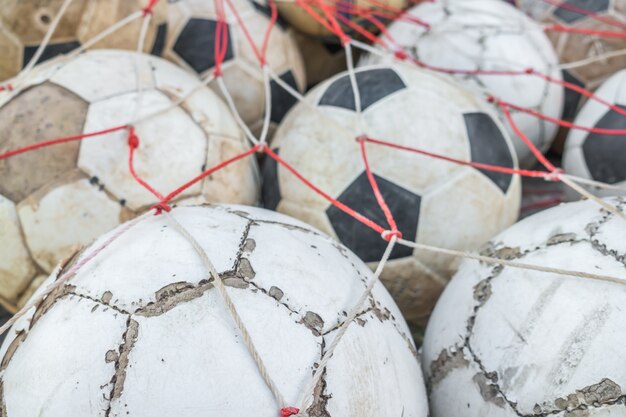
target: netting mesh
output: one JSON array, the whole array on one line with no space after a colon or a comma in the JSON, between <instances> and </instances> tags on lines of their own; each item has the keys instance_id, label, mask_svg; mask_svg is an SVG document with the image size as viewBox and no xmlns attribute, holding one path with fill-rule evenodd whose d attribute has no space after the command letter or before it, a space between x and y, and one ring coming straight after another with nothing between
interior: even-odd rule
<instances>
[{"instance_id":1,"label":"netting mesh","mask_svg":"<svg viewBox=\"0 0 626 417\"><path fill-rule=\"evenodd\" d=\"M487 100L499 109L516 137L511 139L522 142L537 160L540 168L531 169L502 166L465 160L419 148L396 143L393 137L371 137L366 128L354 131L354 152L359 153L371 192L384 216L385 223L377 222L363 213L360 207L347 205L301 174L291 162L269 147L270 119L276 86L297 101L306 103L304 95L272 70L268 62L267 52L272 29L279 23L278 4L273 0L258 5L269 10L269 22L263 34L251 32L231 0L213 0L218 19L214 35L212 70L168 107L140 116L141 99L130 112L134 115L130 123L66 137L50 138L31 145L7 150L0 154L0 161L29 152L46 152L46 148L69 142L94 141L109 133L122 131L127 133L127 161L129 172L138 185L154 196L153 214L168 216L192 242L194 237L182 228L170 214L172 202L188 188L235 162L261 154L271 159L334 207L376 232L387 245L375 275L377 279L396 244L420 250L479 260L483 262L592 279L623 283L620 278L518 263L448 248L436 247L404 239L391 209L369 164L368 151L372 147L388 147L400 152L410 152L454 164L469 166L479 170L538 179L559 183L625 220L624 214L613 205L595 196L587 187L603 188L622 194L626 189L617 185L566 174L538 149L531 139L518 126L512 114L521 113L564 128L606 135L625 135L626 129L586 126L544 114L535 109L522 106L486 91ZM250 144L247 150L209 167L172 190L158 190L140 175L135 168L136 156L142 147L142 139L136 130L136 126L150 123L153 118L182 103L207 84L219 90ZM430 30L430 24L384 2L373 0L362 2L311 0L296 0L288 5L305 12L327 39L332 39L343 47L357 117L363 112L353 56L355 50L390 59L397 65L420 68L425 71L454 75L496 77L528 77L537 78L593 101L622 116L626 116L626 109L601 98L578 83L557 79L534 68L493 70L489 69L456 69L430 65L414 57L397 43L385 25L395 19ZM256 70L263 81L265 109L261 130L255 134L245 122L223 78L223 68L229 45L228 16L239 24L257 60ZM546 33L562 33L594 38L623 39L625 24L613 18L556 0L536 0L536 2L559 7L571 12L602 23L613 29L593 29L559 23L543 25ZM62 58L67 62L103 39L135 21L142 21L136 49L142 52L153 9L159 0L150 0L142 10L138 10L102 32ZM303 404L287 405L263 366L249 337L247 343L280 407L282 416L297 415L308 407L311 394L334 348L330 347L314 375L308 392L303 393ZM21 93L21 80L26 78L44 53L57 26L72 0L65 0L51 24L47 35L20 74L0 86L0 93L10 98ZM15 317L2 327L3 333L22 314L56 288L69 280L83 264L94 258L103 248L98 248L80 263L75 265L42 294L28 303ZM624 55L626 50L601 53L585 60L565 63L561 68L569 69ZM525 206L529 210L555 204L563 200L563 190ZM361 299L356 304L348 317L357 316L375 280L369 284ZM245 324L237 317L236 307L231 301L228 306L239 327L245 335ZM219 280L206 255L196 244L196 250L205 258L209 273ZM6 308L12 311L18 310L10 300L2 300ZM113 237L111 241L143 218L139 217ZM318 107L309 105L309 112L320 112ZM543 194L542 189L531 189L528 193ZM339 344L341 333L332 343ZM343 331L351 324L347 319ZM222 291L222 296L228 299L228 294ZM328 117L321 112L320 118Z\"/></svg>"}]
</instances>

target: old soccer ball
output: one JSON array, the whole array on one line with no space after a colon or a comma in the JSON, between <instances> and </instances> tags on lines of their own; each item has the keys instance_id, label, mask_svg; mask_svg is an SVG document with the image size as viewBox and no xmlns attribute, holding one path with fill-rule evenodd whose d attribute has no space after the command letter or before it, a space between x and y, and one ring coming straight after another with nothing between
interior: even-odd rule
<instances>
[{"instance_id":1,"label":"old soccer ball","mask_svg":"<svg viewBox=\"0 0 626 417\"><path fill-rule=\"evenodd\" d=\"M492 95L504 101L539 112L553 118L559 118L562 113L564 93L562 86L531 74L510 75L472 74L476 71L522 71L532 68L557 80L561 79L557 57L551 44L540 26L518 10L500 0L475 0L469 1L444 0L435 2L424 2L407 11L407 17L397 20L388 28L388 35L380 39L386 42L393 40L392 48L396 48L429 65L459 72L454 74L458 80L471 90L482 96ZM547 152L557 131L557 125L528 114L511 110L513 121L541 152ZM534 165L536 160L530 149L514 131L502 113L499 105L495 104L495 108L503 124L509 129L521 166L528 167ZM370 54L363 60L365 64L379 62L385 58ZM426 23L428 27L414 23L416 18Z\"/></svg>"},{"instance_id":2,"label":"old soccer ball","mask_svg":"<svg viewBox=\"0 0 626 417\"><path fill-rule=\"evenodd\" d=\"M596 133L578 129L571 129L567 137L563 159L563 167L566 173L580 177L614 185L626 185L626 144L624 135ZM577 116L574 123L581 126L602 129L626 129L626 90L624 83L626 79L626 70L622 70L610 78L597 90L596 95L601 99L616 106L625 113L621 114L611 109L607 106L595 100L587 101ZM604 196L615 194L617 190L598 189L589 188L596 194Z\"/></svg>"},{"instance_id":3,"label":"old soccer ball","mask_svg":"<svg viewBox=\"0 0 626 417\"><path fill-rule=\"evenodd\" d=\"M36 52L64 1L60 0L3 0L0 13L0 81L12 77L28 64ZM140 11L147 5L147 0L72 0L38 62L74 50L111 26L132 13ZM159 1L154 7L145 42L144 51L159 55L163 47L167 28L165 19L166 15L166 1ZM137 49L142 24L140 19L126 25L95 44L95 48Z\"/></svg>"},{"instance_id":4,"label":"old soccer ball","mask_svg":"<svg viewBox=\"0 0 626 417\"><path fill-rule=\"evenodd\" d=\"M320 7L310 0L277 0L277 4L282 16L292 25L301 32L329 40L336 40L336 35L317 19L320 18L330 24L329 14L347 35L360 36L358 31L345 22L349 21L372 33L378 33L380 27L372 22L373 18L381 24L391 20L401 13L404 8L409 4L409 0L360 0L345 2L338 0L322 0L325 5L325 10ZM314 17L307 9L307 7L319 17Z\"/></svg>"},{"instance_id":5,"label":"old soccer ball","mask_svg":"<svg viewBox=\"0 0 626 417\"><path fill-rule=\"evenodd\" d=\"M234 0L224 5L227 24L226 49L222 69L225 86L244 122L258 135L261 131L266 108L266 93L271 95L270 123L272 131L296 101L295 97L274 80L269 80L269 91L267 91L262 68L246 34L247 30L257 50L261 53L266 32L270 24L271 9L255 0ZM169 3L168 20L169 27L164 56L174 62L188 69L204 76L210 75L216 64L215 38L218 27L218 15L215 2L202 0L177 0ZM304 65L291 30L286 27L283 21L279 20L271 30L265 58L270 69L293 89L303 92L306 84ZM223 94L214 81L211 85L218 94ZM229 6L231 2L238 13L236 15Z\"/></svg>"},{"instance_id":6,"label":"old soccer ball","mask_svg":"<svg viewBox=\"0 0 626 417\"><path fill-rule=\"evenodd\" d=\"M147 417L165 415L188 417L203 415L276 417L280 408L262 379L214 285L214 280L193 248L166 216L146 216L81 268L75 277L50 295L12 328L0 352L3 358L0 376L3 417L42 416L52 417L94 415ZM214 265L273 380L290 405L297 407L324 352L373 277L368 268L343 246L301 222L261 209L243 206L176 207L170 214L195 237ZM347 329L314 391L308 415L342 417L427 417L428 411L424 387L416 351L403 318L384 287L377 282L363 310ZM77 257L78 261L89 255L112 235L105 235Z\"/></svg>"},{"instance_id":7,"label":"old soccer ball","mask_svg":"<svg viewBox=\"0 0 626 417\"><path fill-rule=\"evenodd\" d=\"M343 73L321 84L306 96L306 102L295 106L276 133L272 148L307 179L334 198L386 227L386 220L375 199L365 170L357 137L363 135L467 161L514 168L518 164L507 133L482 102L463 89L452 79L411 67L381 65L360 68L354 73L360 97L361 116L356 110L349 74ZM366 144L368 159L378 184L405 239L448 248L465 249L480 245L517 219L520 195L520 177L476 169L422 155L378 145ZM263 197L265 206L304 220L340 240L365 262L375 263L379 261L387 244L378 234L343 212L306 186L284 167L268 157L263 170ZM450 257L397 245L391 254L391 259L383 275L384 281L408 320L422 326L434 303L456 266Z\"/></svg>"},{"instance_id":8,"label":"old soccer ball","mask_svg":"<svg viewBox=\"0 0 626 417\"><path fill-rule=\"evenodd\" d=\"M527 0L516 0L518 7L540 22L548 26L546 32L554 46L564 67L563 76L565 81L593 90L613 74L626 66L626 38L617 36L590 35L583 33L562 32L550 29L554 24L575 29L615 32L623 32L626 15L626 0L570 0L559 2ZM573 120L582 101L580 93L572 90L566 90L564 119Z\"/></svg>"},{"instance_id":9,"label":"old soccer ball","mask_svg":"<svg viewBox=\"0 0 626 417\"><path fill-rule=\"evenodd\" d=\"M34 144L49 139L99 131L132 122L135 117L144 117L162 110L159 114L135 125L140 142L135 157L135 168L139 176L165 195L212 166L249 149L226 105L211 91L204 86L176 107L171 104L200 84L198 80L169 62L148 55L116 50L98 50L83 54L72 60L58 59L41 65L12 92L0 94L0 153ZM58 261L69 253L74 245L88 243L94 238L148 208L158 200L130 176L128 165L128 133L126 129L99 136L28 152L0 161L0 295L15 301L35 276L49 273ZM258 192L258 169L252 157L227 167L187 189L179 197L228 202L255 203Z\"/></svg>"},{"instance_id":10,"label":"old soccer ball","mask_svg":"<svg viewBox=\"0 0 626 417\"><path fill-rule=\"evenodd\" d=\"M589 200L554 207L523 220L492 240L482 254L523 263L614 277L617 283L482 263L472 260L465 260L439 300L428 325L423 346L423 368L429 390L432 417L466 416L473 417L556 416L623 416L626 391L626 368L620 340L626 315L624 311L626 274L623 263L625 222ZM625 200L615 198L607 202L626 208Z\"/></svg>"}]
</instances>

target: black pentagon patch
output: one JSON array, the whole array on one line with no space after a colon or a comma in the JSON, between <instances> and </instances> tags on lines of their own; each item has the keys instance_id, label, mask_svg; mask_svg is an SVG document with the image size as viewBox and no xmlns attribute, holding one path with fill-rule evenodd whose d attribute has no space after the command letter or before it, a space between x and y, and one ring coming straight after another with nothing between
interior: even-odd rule
<instances>
[{"instance_id":1,"label":"black pentagon patch","mask_svg":"<svg viewBox=\"0 0 626 417\"><path fill-rule=\"evenodd\" d=\"M337 235L343 244L353 251L360 258L366 262L379 261L387 245L380 235L333 205L325 211ZM393 183L378 176L374 175L382 195L395 219L399 231L403 233L403 238L411 241L415 241L419 216L421 197ZM365 171L343 191L338 200L344 204L384 227L388 226L387 221L377 202ZM392 251L390 259L394 259L411 256L412 249L402 245L396 245Z\"/></svg>"},{"instance_id":2,"label":"black pentagon patch","mask_svg":"<svg viewBox=\"0 0 626 417\"><path fill-rule=\"evenodd\" d=\"M255 0L248 0L256 10L267 17L270 20L272 12L270 7L264 4L262 4ZM286 30L288 26L286 21L278 13L276 23L279 27Z\"/></svg>"},{"instance_id":3,"label":"black pentagon patch","mask_svg":"<svg viewBox=\"0 0 626 417\"><path fill-rule=\"evenodd\" d=\"M272 122L279 123L288 111L298 100L274 80L271 80L270 84L271 100L271 113L270 118ZM291 86L294 90L298 91L297 83L291 70L286 72L279 77L286 83Z\"/></svg>"},{"instance_id":4,"label":"black pentagon patch","mask_svg":"<svg viewBox=\"0 0 626 417\"><path fill-rule=\"evenodd\" d=\"M336 42L320 42L323 47L330 53L328 54L334 55L339 53L345 50L345 49L338 41Z\"/></svg>"},{"instance_id":5,"label":"black pentagon patch","mask_svg":"<svg viewBox=\"0 0 626 417\"><path fill-rule=\"evenodd\" d=\"M4 309L4 308L0 307L0 326L4 325L9 320L10 320L13 315ZM7 331L0 335L0 344L3 343L6 336L9 332Z\"/></svg>"},{"instance_id":6,"label":"black pentagon patch","mask_svg":"<svg viewBox=\"0 0 626 417\"><path fill-rule=\"evenodd\" d=\"M355 74L361 101L361 110L364 110L383 98L407 87L397 73L391 69L385 68L377 68L356 72ZM356 111L354 96L349 76L350 75L346 74L331 83L327 88L319 102L320 107L324 105L338 107Z\"/></svg>"},{"instance_id":7,"label":"black pentagon patch","mask_svg":"<svg viewBox=\"0 0 626 417\"><path fill-rule=\"evenodd\" d=\"M154 42L150 54L157 56L161 56L165 45L165 41L167 34L167 23L163 23L158 25L156 34Z\"/></svg>"},{"instance_id":8,"label":"black pentagon patch","mask_svg":"<svg viewBox=\"0 0 626 417\"><path fill-rule=\"evenodd\" d=\"M591 14L595 14L605 12L610 8L610 0L567 0L561 3L563 4L572 6L572 9L560 6L553 12L553 15L562 21L570 24L588 17L587 15L576 11L575 9L583 10Z\"/></svg>"},{"instance_id":9,"label":"black pentagon patch","mask_svg":"<svg viewBox=\"0 0 626 417\"><path fill-rule=\"evenodd\" d=\"M280 191L278 177L278 164L276 160L267 155L265 155L262 167L262 174L263 178L262 189L262 193L263 207L268 209L275 210L279 203L282 197ZM272 149L277 154L279 153L279 149Z\"/></svg>"},{"instance_id":10,"label":"black pentagon patch","mask_svg":"<svg viewBox=\"0 0 626 417\"><path fill-rule=\"evenodd\" d=\"M186 24L175 43L173 49L179 56L197 72L201 73L215 66L215 39L218 26L218 21L196 18L192 18ZM233 58L233 51L231 41L230 27L227 27L227 48L224 61L227 61Z\"/></svg>"},{"instance_id":11,"label":"black pentagon patch","mask_svg":"<svg viewBox=\"0 0 626 417\"><path fill-rule=\"evenodd\" d=\"M581 97L580 93L568 88L565 88L565 97L562 119L567 120L573 120L576 116ZM585 87L584 83L580 80L567 71L563 69L562 73L564 81L575 85L581 87Z\"/></svg>"},{"instance_id":12,"label":"black pentagon patch","mask_svg":"<svg viewBox=\"0 0 626 417\"><path fill-rule=\"evenodd\" d=\"M582 148L587 167L593 179L607 183L614 184L626 180L626 137L623 135L606 135L590 132L584 142ZM626 117L610 109L598 122L594 127L609 129L626 129ZM621 110L626 110L626 106L621 105L617 105Z\"/></svg>"},{"instance_id":13,"label":"black pentagon patch","mask_svg":"<svg viewBox=\"0 0 626 417\"><path fill-rule=\"evenodd\" d=\"M77 48L81 45L79 41L68 41L70 42L54 43L49 43L45 48L43 52L37 62L37 64L47 60L55 57L58 55L65 54L72 51ZM35 54L39 46L40 45L34 45L30 46L26 46L24 49L23 58L23 68L28 64Z\"/></svg>"},{"instance_id":14,"label":"black pentagon patch","mask_svg":"<svg viewBox=\"0 0 626 417\"><path fill-rule=\"evenodd\" d=\"M510 168L514 167L513 157L503 134L489 114L479 112L467 113L463 115L470 144L471 154L471 161L474 162ZM486 170L478 169L485 175L497 186L506 194L513 175Z\"/></svg>"}]
</instances>

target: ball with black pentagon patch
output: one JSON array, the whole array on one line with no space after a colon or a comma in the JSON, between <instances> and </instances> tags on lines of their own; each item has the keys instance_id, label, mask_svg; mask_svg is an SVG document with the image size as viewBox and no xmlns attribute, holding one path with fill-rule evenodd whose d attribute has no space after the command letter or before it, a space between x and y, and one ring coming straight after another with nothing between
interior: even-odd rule
<instances>
[{"instance_id":1,"label":"ball with black pentagon patch","mask_svg":"<svg viewBox=\"0 0 626 417\"><path fill-rule=\"evenodd\" d=\"M571 129L567 137L563 159L563 166L566 173L605 183L617 185L626 185L626 135L594 133L578 129ZM622 70L610 78L597 90L596 94L600 99L615 105L625 113L621 114L611 109L606 105L594 100L587 101L573 122L577 125L602 129L626 129L626 87L623 83L626 79L626 70ZM616 195L616 190L591 189L595 194L603 196Z\"/></svg>"},{"instance_id":2,"label":"ball with black pentagon patch","mask_svg":"<svg viewBox=\"0 0 626 417\"><path fill-rule=\"evenodd\" d=\"M386 221L371 189L356 138L363 133L370 137L424 150L462 160L517 168L517 159L505 130L485 104L457 84L453 79L411 67L379 65L359 68L355 74L362 112L359 116L348 73L342 73L324 82L307 94L305 103L296 105L279 128L271 145L273 149L307 179L334 198L385 227ZM520 202L520 182L517 176L479 170L419 154L370 143L366 145L368 160L377 183L405 239L435 246L457 249L469 249L479 245L516 220ZM307 221L338 239L372 267L379 261L387 244L380 235L349 216L306 186L285 168L269 158L265 162L263 195L265 206ZM409 321L419 326L423 325L435 301L457 266L455 260L447 256L396 245L382 277Z\"/></svg>"},{"instance_id":3,"label":"ball with black pentagon patch","mask_svg":"<svg viewBox=\"0 0 626 417\"><path fill-rule=\"evenodd\" d=\"M519 10L499 0L474 0L470 1L441 0L434 2L423 2L409 9L404 17L392 23L381 39L386 44L399 48L427 65L456 71L453 75L467 88L483 97L492 95L504 101L556 118L561 117L564 98L564 88L558 83L561 79L561 72L556 54L542 27ZM512 121L542 153L548 151L558 129L558 125L520 111L511 111ZM498 104L494 104L494 108L511 136L521 166L529 168L536 164L537 160L529 147L517 134ZM389 53L386 58L370 54L363 57L360 63L370 64L392 59L393 55ZM553 83L539 76L523 74L528 67L557 81ZM493 75L491 71L514 71L516 75L501 74ZM426 22L428 27L416 24L415 20Z\"/></svg>"},{"instance_id":4,"label":"ball with black pentagon patch","mask_svg":"<svg viewBox=\"0 0 626 417\"><path fill-rule=\"evenodd\" d=\"M232 0L237 15L230 9L228 3L224 2L224 6L227 24L226 49L221 69L224 82L243 121L258 135L261 131L266 108L266 90L263 72L257 57L245 33L246 29L258 51L262 50L265 34L270 23L271 9L255 0ZM164 53L165 57L187 69L203 76L209 76L216 67L216 40L218 25L218 15L215 2L208 0L174 0L169 3L168 18L169 29ZM286 83L294 89L303 92L306 84L304 65L292 32L282 20L278 20L271 30L265 58L269 67ZM270 80L271 106L270 117L271 133L297 99L274 80ZM217 83L213 81L210 85L218 94L223 95Z\"/></svg>"},{"instance_id":5,"label":"ball with black pentagon patch","mask_svg":"<svg viewBox=\"0 0 626 417\"><path fill-rule=\"evenodd\" d=\"M0 6L0 81L12 77L27 65L36 52L64 1L60 0L3 0ZM58 55L72 51L130 14L137 12L147 5L147 0L72 0L38 62L44 61ZM144 52L160 55L167 30L165 19L167 7L166 2L162 0L155 4L146 37ZM142 23L139 19L126 25L95 44L94 48L108 48L136 50L138 44Z\"/></svg>"}]
</instances>

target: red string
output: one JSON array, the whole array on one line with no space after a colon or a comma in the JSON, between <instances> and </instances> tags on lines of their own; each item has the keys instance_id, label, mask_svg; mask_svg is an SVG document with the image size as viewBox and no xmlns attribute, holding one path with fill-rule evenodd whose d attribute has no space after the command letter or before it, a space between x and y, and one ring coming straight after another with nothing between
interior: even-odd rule
<instances>
[{"instance_id":1,"label":"red string","mask_svg":"<svg viewBox=\"0 0 626 417\"><path fill-rule=\"evenodd\" d=\"M612 129L593 127L588 127L576 124L560 119L551 117L535 110L519 106L506 101L498 100L510 108L531 115L540 119L548 121L561 126L576 130L580 130L593 133L611 135L626 135L626 129Z\"/></svg>"},{"instance_id":2,"label":"red string","mask_svg":"<svg viewBox=\"0 0 626 417\"><path fill-rule=\"evenodd\" d=\"M341 41L341 44L344 45L350 41L350 37L347 36L337 21L335 17L335 13L333 13L336 9L327 4L324 0L313 0L321 10L333 29L333 33L338 36Z\"/></svg>"},{"instance_id":3,"label":"red string","mask_svg":"<svg viewBox=\"0 0 626 417\"><path fill-rule=\"evenodd\" d=\"M355 22L351 20L346 18L340 14L336 17L341 21L349 27L366 38L370 41L374 43L378 43L382 45L383 43L380 38L376 36L369 31L363 28Z\"/></svg>"},{"instance_id":4,"label":"red string","mask_svg":"<svg viewBox=\"0 0 626 417\"><path fill-rule=\"evenodd\" d=\"M532 75L533 74L549 82L554 83L581 94L590 99L598 102L608 107L612 110L622 115L626 116L626 111L615 105L605 100L586 89L575 84L565 81L561 80L557 80L553 78L548 75L540 73L536 71L532 71Z\"/></svg>"},{"instance_id":5,"label":"red string","mask_svg":"<svg viewBox=\"0 0 626 417\"><path fill-rule=\"evenodd\" d=\"M280 413L281 417L289 417L297 414L301 411L297 408L295 407L285 407L281 409L280 408Z\"/></svg>"},{"instance_id":6,"label":"red string","mask_svg":"<svg viewBox=\"0 0 626 417\"><path fill-rule=\"evenodd\" d=\"M442 160L460 165L468 166L480 169L507 174L514 175L516 174L527 177L542 178L550 177L550 172L503 167L499 166L462 160L435 153L412 147L401 145L386 141L365 136L364 141L397 149L411 152Z\"/></svg>"},{"instance_id":7,"label":"red string","mask_svg":"<svg viewBox=\"0 0 626 417\"><path fill-rule=\"evenodd\" d=\"M552 173L555 173L557 170L552 163L545 158L545 157L526 135L518 128L517 124L513 120L507 105L502 102L498 101L496 102L500 107L508 122L511 127L518 136L526 145L541 164Z\"/></svg>"},{"instance_id":8,"label":"red string","mask_svg":"<svg viewBox=\"0 0 626 417\"><path fill-rule=\"evenodd\" d=\"M363 160L367 176L376 199L379 206L383 212L390 228L392 232L396 233L398 230L397 225L389 208L381 193L377 183L374 177L368 162L365 145L366 140L367 139L363 136L356 138L360 145L362 158ZM397 237L401 237L400 233Z\"/></svg>"},{"instance_id":9,"label":"red string","mask_svg":"<svg viewBox=\"0 0 626 417\"><path fill-rule=\"evenodd\" d=\"M302 182L336 207L370 228L381 234L386 231L383 227L337 200L331 197L305 178L294 168L269 148L264 148L267 155L274 159L288 170Z\"/></svg>"},{"instance_id":10,"label":"red string","mask_svg":"<svg viewBox=\"0 0 626 417\"><path fill-rule=\"evenodd\" d=\"M391 18L398 18L398 20L402 20L414 23L424 27L428 29L432 28L430 24L408 13L405 13L403 9L393 7L381 1L377 0L366 0L366 2L372 4L378 8L391 12L392 15Z\"/></svg>"},{"instance_id":11,"label":"red string","mask_svg":"<svg viewBox=\"0 0 626 417\"><path fill-rule=\"evenodd\" d=\"M549 31L569 33L573 33L586 35L590 35L608 38L619 38L623 39L626 38L626 33L622 32L611 31L603 30L597 30L585 28L580 28L556 24L544 26L544 30Z\"/></svg>"},{"instance_id":12,"label":"red string","mask_svg":"<svg viewBox=\"0 0 626 417\"><path fill-rule=\"evenodd\" d=\"M259 144L243 153L239 154L220 163L211 168L204 171L202 173L191 180L185 183L170 193L165 197L161 199L161 203L168 203L177 196L188 188L200 181L204 178L225 167L236 161L244 158L254 153L259 150L263 146Z\"/></svg>"},{"instance_id":13,"label":"red string","mask_svg":"<svg viewBox=\"0 0 626 417\"><path fill-rule=\"evenodd\" d=\"M13 88L12 84L8 83L4 85L0 85L0 92L5 91L9 91L9 92L13 91L14 88Z\"/></svg>"},{"instance_id":14,"label":"red string","mask_svg":"<svg viewBox=\"0 0 626 417\"><path fill-rule=\"evenodd\" d=\"M121 130L128 129L129 125L121 125L115 127L93 132L48 140L13 150L0 154L0 160L31 151L37 149L59 144L74 141L78 141L87 138L94 137Z\"/></svg>"},{"instance_id":15,"label":"red string","mask_svg":"<svg viewBox=\"0 0 626 417\"><path fill-rule=\"evenodd\" d=\"M165 198L161 194L144 180L135 172L134 165L134 157L135 151L139 146L139 139L135 132L134 126L129 127L128 139L129 151L128 165L131 176L142 186L161 201ZM170 211L170 208L165 205L164 206L160 206L157 212L160 213L160 210L165 209L166 211Z\"/></svg>"},{"instance_id":16,"label":"red string","mask_svg":"<svg viewBox=\"0 0 626 417\"><path fill-rule=\"evenodd\" d=\"M265 61L267 56L267 49L269 45L269 41L271 33L272 28L274 27L276 23L278 18L278 14L277 7L274 0L267 0L271 11L270 22L264 36L262 46L262 52L263 61Z\"/></svg>"},{"instance_id":17,"label":"red string","mask_svg":"<svg viewBox=\"0 0 626 417\"><path fill-rule=\"evenodd\" d=\"M237 20L238 24L245 36L249 45L252 49L254 54L262 67L265 63L265 56L260 52L237 10L232 3L231 0L226 0L229 6ZM270 25L268 29L268 34L271 29L274 25Z\"/></svg>"},{"instance_id":18,"label":"red string","mask_svg":"<svg viewBox=\"0 0 626 417\"><path fill-rule=\"evenodd\" d=\"M225 58L227 52L228 42L228 28L224 11L223 0L215 0L215 6L218 19L216 28L215 41L214 47L215 47L214 57L215 61L214 75L218 77L222 75L221 65Z\"/></svg>"},{"instance_id":19,"label":"red string","mask_svg":"<svg viewBox=\"0 0 626 417\"><path fill-rule=\"evenodd\" d=\"M152 14L153 10L154 6L155 7L159 0L149 0L148 4L142 9L142 11L144 15L145 16L149 14Z\"/></svg>"},{"instance_id":20,"label":"red string","mask_svg":"<svg viewBox=\"0 0 626 417\"><path fill-rule=\"evenodd\" d=\"M319 23L325 27L326 29L332 33L334 33L333 29L327 21L323 18L314 10L307 4L306 5L305 0L296 0L296 4L300 6L312 17Z\"/></svg>"}]
</instances>

